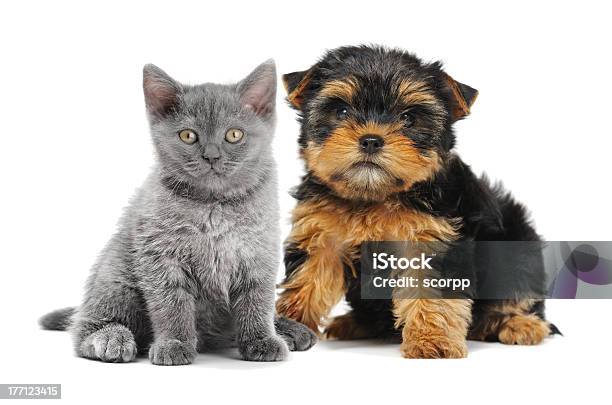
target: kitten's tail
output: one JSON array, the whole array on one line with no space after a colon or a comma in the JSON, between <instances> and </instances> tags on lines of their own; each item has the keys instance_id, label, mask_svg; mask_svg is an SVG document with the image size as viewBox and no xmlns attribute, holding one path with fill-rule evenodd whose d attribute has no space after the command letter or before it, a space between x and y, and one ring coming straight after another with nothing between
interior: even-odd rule
<instances>
[{"instance_id":1,"label":"kitten's tail","mask_svg":"<svg viewBox=\"0 0 612 405\"><path fill-rule=\"evenodd\" d=\"M39 320L39 324L43 329L50 330L54 330L63 331L67 329L72 323L72 317L76 311L77 307L68 307L53 311L43 316Z\"/></svg>"}]
</instances>

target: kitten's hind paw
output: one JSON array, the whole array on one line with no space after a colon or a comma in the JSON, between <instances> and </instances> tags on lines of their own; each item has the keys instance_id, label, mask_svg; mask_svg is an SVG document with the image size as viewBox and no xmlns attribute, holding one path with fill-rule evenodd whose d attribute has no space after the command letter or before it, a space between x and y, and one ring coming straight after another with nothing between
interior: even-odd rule
<instances>
[{"instance_id":1,"label":"kitten's hind paw","mask_svg":"<svg viewBox=\"0 0 612 405\"><path fill-rule=\"evenodd\" d=\"M156 365L172 366L175 365L186 365L192 363L197 353L193 345L176 339L172 339L168 340L159 340L153 343L149 351L149 358L152 363Z\"/></svg>"},{"instance_id":2,"label":"kitten's hind paw","mask_svg":"<svg viewBox=\"0 0 612 405\"><path fill-rule=\"evenodd\" d=\"M277 334L281 336L285 341L290 351L304 351L310 349L318 341L316 334L308 327L294 320L279 316L275 317L275 327Z\"/></svg>"},{"instance_id":3,"label":"kitten's hind paw","mask_svg":"<svg viewBox=\"0 0 612 405\"><path fill-rule=\"evenodd\" d=\"M79 347L79 355L87 358L109 362L130 362L136 357L137 351L137 347L132 332L125 326L118 324L109 324L86 337L81 343Z\"/></svg>"},{"instance_id":4,"label":"kitten's hind paw","mask_svg":"<svg viewBox=\"0 0 612 405\"><path fill-rule=\"evenodd\" d=\"M281 337L274 335L261 339L244 342L239 344L239 351L243 360L252 361L260 361L264 362L273 361L281 361L287 359L289 350L286 343Z\"/></svg>"}]
</instances>

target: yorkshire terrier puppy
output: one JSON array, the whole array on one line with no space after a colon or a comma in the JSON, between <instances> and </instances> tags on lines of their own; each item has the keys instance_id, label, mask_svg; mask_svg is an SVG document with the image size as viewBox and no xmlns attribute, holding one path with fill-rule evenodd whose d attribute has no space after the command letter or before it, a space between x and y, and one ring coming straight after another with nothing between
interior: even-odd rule
<instances>
[{"instance_id":1,"label":"yorkshire terrier puppy","mask_svg":"<svg viewBox=\"0 0 612 405\"><path fill-rule=\"evenodd\" d=\"M278 313L303 323L316 332L324 325L327 338L348 339L401 336L401 353L408 358L461 358L467 355L466 339L497 341L507 344L534 345L558 330L544 318L544 299L413 299L367 300L361 298L359 268L361 243L368 241L539 241L538 236L528 220L525 208L499 187L493 187L483 178L478 178L453 151L455 140L452 125L467 115L477 95L476 90L455 80L444 72L440 63L425 63L410 53L374 46L358 46L333 49L308 70L285 74L283 78L290 105L298 111L301 128L299 147L308 172L293 194L298 203L293 212L293 227L285 247L286 278L277 305ZM327 321L328 312L345 296L352 309L348 314Z\"/></svg>"}]
</instances>

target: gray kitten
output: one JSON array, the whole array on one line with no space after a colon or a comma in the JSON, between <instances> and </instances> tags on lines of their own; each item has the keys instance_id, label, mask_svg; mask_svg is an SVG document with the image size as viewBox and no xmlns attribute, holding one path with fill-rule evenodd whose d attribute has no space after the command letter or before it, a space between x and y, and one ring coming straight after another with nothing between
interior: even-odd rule
<instances>
[{"instance_id":1,"label":"gray kitten","mask_svg":"<svg viewBox=\"0 0 612 405\"><path fill-rule=\"evenodd\" d=\"M259 66L243 80L234 85L207 84L192 86L180 84L152 64L144 67L143 88L157 162L152 172L131 202L119 224L119 229L104 249L89 278L84 301L79 308L56 311L41 318L41 326L50 329L71 329L77 354L83 357L111 362L128 362L148 348L151 363L162 365L191 364L197 352L236 345L243 360L278 361L286 358L288 350L306 350L316 342L316 336L301 323L274 316L275 280L279 262L279 224L275 167L271 145L275 122L276 73L274 62L270 60Z\"/></svg>"}]
</instances>

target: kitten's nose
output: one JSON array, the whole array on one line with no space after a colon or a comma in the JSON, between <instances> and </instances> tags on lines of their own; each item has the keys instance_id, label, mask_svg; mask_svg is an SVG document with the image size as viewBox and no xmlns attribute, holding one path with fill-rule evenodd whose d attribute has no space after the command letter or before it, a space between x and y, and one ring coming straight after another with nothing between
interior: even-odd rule
<instances>
[{"instance_id":1,"label":"kitten's nose","mask_svg":"<svg viewBox=\"0 0 612 405\"><path fill-rule=\"evenodd\" d=\"M218 146L214 144L211 144L206 146L204 151L202 154L203 159L204 159L212 163L213 162L219 159L221 156L220 150Z\"/></svg>"},{"instance_id":2,"label":"kitten's nose","mask_svg":"<svg viewBox=\"0 0 612 405\"><path fill-rule=\"evenodd\" d=\"M382 137L378 135L372 135L368 134L363 136L359 139L359 143L361 148L365 153L369 154L373 154L379 151L384 145L384 141Z\"/></svg>"}]
</instances>

